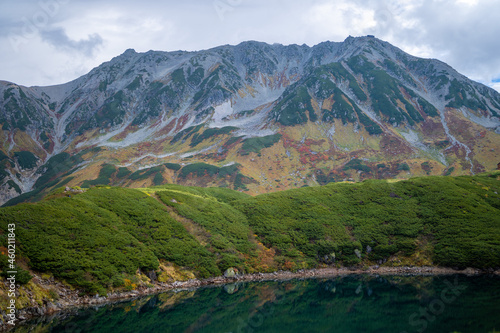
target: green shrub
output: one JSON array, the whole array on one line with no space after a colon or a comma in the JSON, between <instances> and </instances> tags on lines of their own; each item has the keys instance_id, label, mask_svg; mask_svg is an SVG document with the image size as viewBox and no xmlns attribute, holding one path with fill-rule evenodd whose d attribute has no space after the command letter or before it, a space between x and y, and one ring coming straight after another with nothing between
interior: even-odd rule
<instances>
[{"instance_id":1,"label":"green shrub","mask_svg":"<svg viewBox=\"0 0 500 333\"><path fill-rule=\"evenodd\" d=\"M129 175L131 172L128 168L124 167L119 167L117 172L116 175L117 178L123 178Z\"/></svg>"},{"instance_id":2,"label":"green shrub","mask_svg":"<svg viewBox=\"0 0 500 333\"><path fill-rule=\"evenodd\" d=\"M151 175L159 173L163 171L163 166L157 166L155 167L138 170L132 173L128 178L132 180L143 180L149 178Z\"/></svg>"},{"instance_id":3,"label":"green shrub","mask_svg":"<svg viewBox=\"0 0 500 333\"><path fill-rule=\"evenodd\" d=\"M76 196L49 199L35 204L24 204L0 209L0 245L5 247L7 240L7 225L15 221L19 255L35 271L53 273L55 277L93 293L104 293L106 288L122 286L125 277L134 275L138 268L143 271L157 270L161 259L194 271L201 278L220 274L229 267L247 270L297 269L316 266L321 263L349 266L384 261L393 256L406 258L406 262L412 263L412 258L424 255L436 265L451 267L475 267L485 269L500 268L500 182L494 173L474 176L448 177L429 176L391 183L379 180L371 180L360 183L337 183L252 196L224 188L200 188L169 184L155 187L156 196L150 196L137 190L116 188L93 188ZM172 210L184 218L182 224L170 216ZM30 274L20 273L20 281L29 282ZM269 248L264 250L258 242Z\"/></svg>"},{"instance_id":4,"label":"green shrub","mask_svg":"<svg viewBox=\"0 0 500 333\"><path fill-rule=\"evenodd\" d=\"M409 256L418 250L417 239L421 237L433 239L430 250L433 254L431 260L440 265L466 267L498 267L500 263L500 196L500 181L486 176L469 177L436 177L416 178L395 183L373 180L357 184L335 183L320 187L304 188L260 195L235 202L235 206L247 216L249 225L265 245L275 248L278 252L298 255L290 249L298 249L301 257L320 260L334 251L337 260L345 264L355 264L359 261L353 255L354 248L360 250L364 259L367 245L372 249L367 258L373 260L385 259L394 254Z\"/></svg>"},{"instance_id":5,"label":"green shrub","mask_svg":"<svg viewBox=\"0 0 500 333\"><path fill-rule=\"evenodd\" d=\"M167 205L171 206L181 215L191 220L201 227L208 236L206 240L214 252L220 253L217 264L221 272L230 267L234 267L243 268L241 258L243 254L250 255L256 246L250 241L249 237L251 233L244 215L229 204L237 199L245 196L236 195L237 192L225 189L220 189L214 188L207 191L203 189L187 188L187 190L181 187L180 190L173 190L178 187L168 185L166 188L158 189L156 193L162 202Z\"/></svg>"},{"instance_id":6,"label":"green shrub","mask_svg":"<svg viewBox=\"0 0 500 333\"><path fill-rule=\"evenodd\" d=\"M140 84L142 80L142 75L138 75L126 88L127 89L133 91L140 87Z\"/></svg>"},{"instance_id":7,"label":"green shrub","mask_svg":"<svg viewBox=\"0 0 500 333\"><path fill-rule=\"evenodd\" d=\"M164 180L164 179L161 173L157 172L159 173L156 173L153 179L153 184L157 186L163 184Z\"/></svg>"},{"instance_id":8,"label":"green shrub","mask_svg":"<svg viewBox=\"0 0 500 333\"><path fill-rule=\"evenodd\" d=\"M450 167L452 168L447 169L444 175L445 176L449 176L454 172L455 168L454 167Z\"/></svg>"},{"instance_id":9,"label":"green shrub","mask_svg":"<svg viewBox=\"0 0 500 333\"><path fill-rule=\"evenodd\" d=\"M348 170L353 169L358 171L362 171L367 173L371 172L371 171L370 167L366 166L367 165L362 164L362 160L358 159L353 159L344 165L343 170L347 171Z\"/></svg>"},{"instance_id":10,"label":"green shrub","mask_svg":"<svg viewBox=\"0 0 500 333\"><path fill-rule=\"evenodd\" d=\"M220 274L215 258L188 233L181 224L171 218L163 205L154 199L136 190L95 188L72 198L60 198L41 202L35 205L21 205L0 209L0 229L5 230L9 222L16 221L16 237L22 245L22 254L29 258L31 268L44 272L52 272L55 276L92 292L116 283L115 276L122 273L134 275L137 269L145 271L158 269L158 259L171 261L181 266L190 267L203 276Z\"/></svg>"},{"instance_id":11,"label":"green shrub","mask_svg":"<svg viewBox=\"0 0 500 333\"><path fill-rule=\"evenodd\" d=\"M209 164L203 163L193 163L195 164L190 164L183 167L180 172L179 177L181 178L185 178L190 174L194 174L198 177L202 177L206 175L210 176L214 176L215 175L219 172L220 168L217 167Z\"/></svg>"},{"instance_id":12,"label":"green shrub","mask_svg":"<svg viewBox=\"0 0 500 333\"><path fill-rule=\"evenodd\" d=\"M13 189L19 194L23 193L22 192L22 191L18 185L17 185L12 179L7 181L7 185L9 186L9 189L15 188Z\"/></svg>"},{"instance_id":13,"label":"green shrub","mask_svg":"<svg viewBox=\"0 0 500 333\"><path fill-rule=\"evenodd\" d=\"M260 153L261 149L271 147L281 139L281 134L277 133L277 134L261 137L249 138L244 140L240 152L241 155L247 155L252 152L256 153Z\"/></svg>"},{"instance_id":14,"label":"green shrub","mask_svg":"<svg viewBox=\"0 0 500 333\"><path fill-rule=\"evenodd\" d=\"M37 165L38 158L32 153L28 151L20 151L14 153L14 156L17 160L21 168L26 169L32 169L36 167Z\"/></svg>"},{"instance_id":15,"label":"green shrub","mask_svg":"<svg viewBox=\"0 0 500 333\"><path fill-rule=\"evenodd\" d=\"M16 282L17 284L24 285L28 283L32 278L31 274L27 271L16 265L13 269L9 268L10 262L9 264L9 259L6 255L0 254L0 276L4 277L5 278L9 276L8 271L16 271L17 273L15 274Z\"/></svg>"},{"instance_id":16,"label":"green shrub","mask_svg":"<svg viewBox=\"0 0 500 333\"><path fill-rule=\"evenodd\" d=\"M110 179L112 175L116 172L116 168L112 165L108 164L103 164L101 167L98 178L97 178L93 180L86 180L82 183L81 187L87 188L91 186L100 185L107 185L109 184L111 180Z\"/></svg>"},{"instance_id":17,"label":"green shrub","mask_svg":"<svg viewBox=\"0 0 500 333\"><path fill-rule=\"evenodd\" d=\"M313 108L311 104L311 97L308 92L306 87L302 86L300 81L289 86L281 96L277 105L271 111L276 121L285 126L291 126L304 123L308 121L308 114L311 121L316 121L316 116Z\"/></svg>"},{"instance_id":18,"label":"green shrub","mask_svg":"<svg viewBox=\"0 0 500 333\"><path fill-rule=\"evenodd\" d=\"M237 127L227 126L226 127L218 128L209 128L204 131L200 134L194 134L191 141L190 146L194 147L203 141L210 138L214 137L218 135L230 134L233 131L238 129Z\"/></svg>"},{"instance_id":19,"label":"green shrub","mask_svg":"<svg viewBox=\"0 0 500 333\"><path fill-rule=\"evenodd\" d=\"M192 135L195 133L197 133L203 126L203 124L199 124L201 125L193 126L189 127L179 132L171 139L170 143L173 144L181 140L186 140Z\"/></svg>"},{"instance_id":20,"label":"green shrub","mask_svg":"<svg viewBox=\"0 0 500 333\"><path fill-rule=\"evenodd\" d=\"M176 171L180 170L182 168L181 165L174 163L166 163L165 165L168 169Z\"/></svg>"},{"instance_id":21,"label":"green shrub","mask_svg":"<svg viewBox=\"0 0 500 333\"><path fill-rule=\"evenodd\" d=\"M399 164L397 170L406 171L410 171L410 166L409 168L408 164L404 163L400 163L402 164Z\"/></svg>"}]
</instances>

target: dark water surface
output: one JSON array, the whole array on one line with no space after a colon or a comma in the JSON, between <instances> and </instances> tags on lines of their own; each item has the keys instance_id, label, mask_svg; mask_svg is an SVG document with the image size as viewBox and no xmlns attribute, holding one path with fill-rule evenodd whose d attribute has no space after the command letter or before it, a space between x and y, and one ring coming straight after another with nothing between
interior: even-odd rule
<instances>
[{"instance_id":1,"label":"dark water surface","mask_svg":"<svg viewBox=\"0 0 500 333\"><path fill-rule=\"evenodd\" d=\"M187 291L169 292L132 301L95 308L82 309L65 318L58 317L41 319L29 326L18 327L16 332L231 332L302 332L500 332L500 276L475 276L451 275L447 276L349 276L327 279L315 279L245 283Z\"/></svg>"}]
</instances>

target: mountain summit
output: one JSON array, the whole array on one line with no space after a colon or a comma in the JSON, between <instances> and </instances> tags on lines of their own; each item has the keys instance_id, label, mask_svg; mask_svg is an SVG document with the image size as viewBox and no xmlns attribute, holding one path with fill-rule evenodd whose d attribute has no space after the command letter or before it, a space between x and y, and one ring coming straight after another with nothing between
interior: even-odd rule
<instances>
[{"instance_id":1,"label":"mountain summit","mask_svg":"<svg viewBox=\"0 0 500 333\"><path fill-rule=\"evenodd\" d=\"M500 141L500 94L491 88L470 80L441 61L414 57L391 45L372 36L348 38L342 43L324 42L314 46L269 44L253 41L196 52L175 51L138 53L130 49L79 78L66 84L44 87L25 87L0 80L0 117L1 129L0 173L1 203L14 198L9 204L39 198L54 187L68 186L116 185L135 187L166 183L175 183L203 186L226 186L253 194L344 180L362 180L368 178L407 178L415 175L438 174L450 175L471 174L496 168Z\"/></svg>"}]
</instances>

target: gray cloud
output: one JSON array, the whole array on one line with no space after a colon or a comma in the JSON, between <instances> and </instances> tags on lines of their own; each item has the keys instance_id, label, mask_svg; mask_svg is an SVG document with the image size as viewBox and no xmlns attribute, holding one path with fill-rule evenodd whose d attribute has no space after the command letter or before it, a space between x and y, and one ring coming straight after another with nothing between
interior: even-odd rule
<instances>
[{"instance_id":1,"label":"gray cloud","mask_svg":"<svg viewBox=\"0 0 500 333\"><path fill-rule=\"evenodd\" d=\"M381 37L386 37L397 46L404 47L427 49L431 56L446 62L462 73L485 82L492 79L500 74L500 46L500 7L497 1L484 0L470 5L451 0L440 1L422 0L413 2L411 6L400 8L393 4L388 7L389 23L384 26L378 22L377 29Z\"/></svg>"},{"instance_id":2,"label":"gray cloud","mask_svg":"<svg viewBox=\"0 0 500 333\"><path fill-rule=\"evenodd\" d=\"M55 29L40 31L40 33L42 40L48 43L61 50L66 51L76 51L88 57L92 56L96 50L98 48L103 45L103 40L99 34L93 34L89 35L87 39L82 39L77 41L69 38L63 28L57 28Z\"/></svg>"}]
</instances>

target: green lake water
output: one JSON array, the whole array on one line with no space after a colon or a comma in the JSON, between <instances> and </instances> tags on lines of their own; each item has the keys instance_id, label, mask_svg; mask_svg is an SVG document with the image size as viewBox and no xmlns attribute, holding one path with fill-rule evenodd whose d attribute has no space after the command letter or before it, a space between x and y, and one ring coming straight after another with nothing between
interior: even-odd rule
<instances>
[{"instance_id":1,"label":"green lake water","mask_svg":"<svg viewBox=\"0 0 500 333\"><path fill-rule=\"evenodd\" d=\"M147 332L286 332L444 332L500 332L500 276L474 276L452 275L448 276L348 276L326 279L314 279L244 283L174 292L168 292L127 302L75 311L73 315L40 319L29 326L18 326L15 332Z\"/></svg>"}]
</instances>

